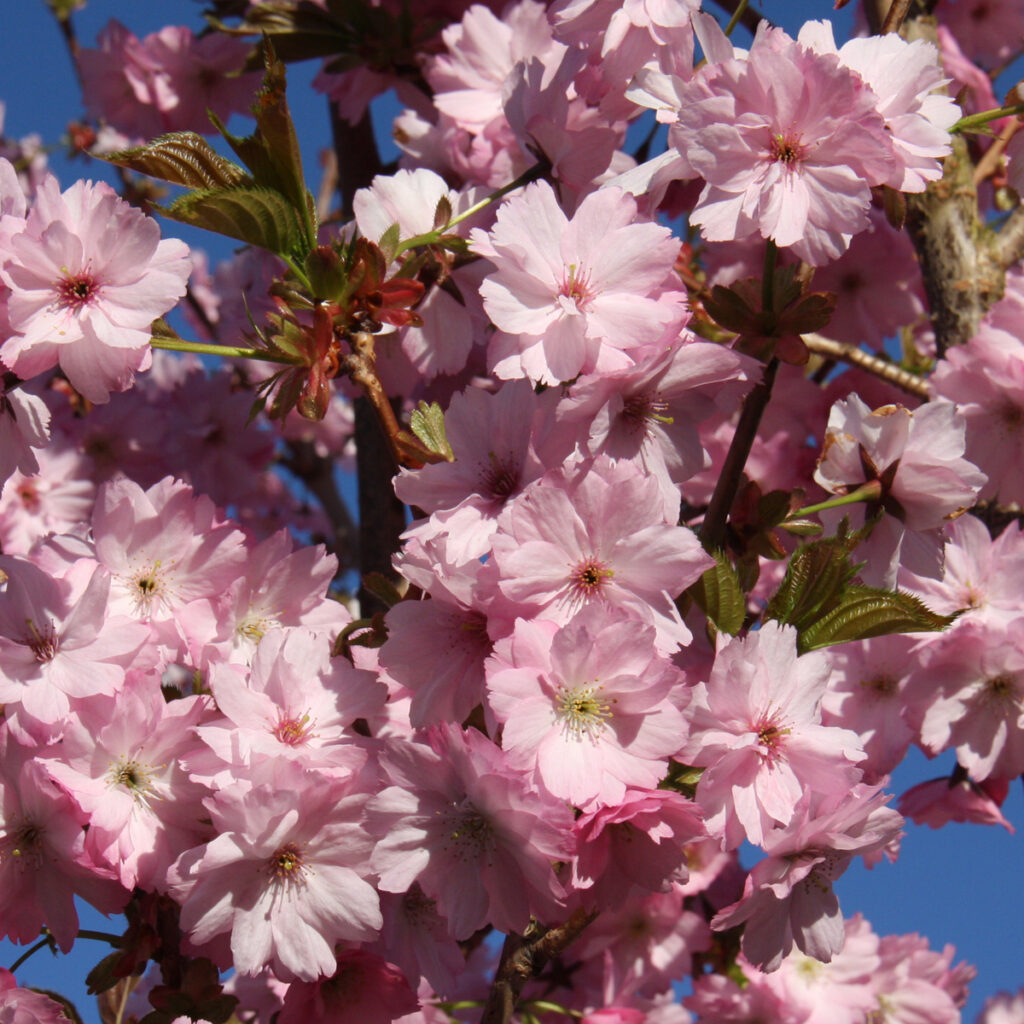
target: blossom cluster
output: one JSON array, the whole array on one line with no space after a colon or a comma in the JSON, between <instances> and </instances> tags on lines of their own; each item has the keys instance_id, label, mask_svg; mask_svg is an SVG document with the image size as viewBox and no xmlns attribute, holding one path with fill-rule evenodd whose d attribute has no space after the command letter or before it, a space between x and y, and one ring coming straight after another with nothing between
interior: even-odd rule
<instances>
[{"instance_id":1,"label":"blossom cluster","mask_svg":"<svg viewBox=\"0 0 1024 1024\"><path fill-rule=\"evenodd\" d=\"M959 1021L974 969L915 934L878 936L860 915L843 916L833 885L854 860L895 861L906 824L999 823L1010 780L1024 773L1024 542L1020 522L992 531L972 508L1020 507L1024 410L1024 275L1008 273L1004 295L965 344L939 352L929 334L921 265L882 209L887 195L921 193L941 177L960 109L943 88L957 73L935 46L891 33L836 45L828 23L811 22L795 37L763 23L742 51L700 5L521 0L504 7L437 0L413 64L380 52L364 67L328 60L318 80L343 122L358 123L371 96L393 86L409 106L394 122L402 166L351 195L352 223L324 227L305 258L250 246L215 268L104 183L26 176L0 156L0 935L27 944L45 932L66 953L79 935L76 898L129 921L109 979L142 976L130 1012L173 1020L325 1020L434 1024L486 1004L518 943L565 932L553 969L522 984L521 1018L631 1024ZM78 58L93 116L127 137L200 130L199 111L237 112L253 88L241 42L172 27L141 40L114 22ZM393 494L411 513L391 555L393 577L366 578L362 604L344 592L360 562L331 470L349 457L369 398L400 414ZM272 360L275 330L322 342L321 363L285 368L317 391L319 420L261 416L259 357L220 371L152 352L153 328L188 292L188 321L210 342ZM814 271L836 298L820 328L826 342L879 348L898 330L931 377L866 372L805 365L800 286ZM911 747L957 760L952 776L920 784L893 801L888 778ZM901 612L896 627L826 634L855 599ZM3 973L0 1004L15 1019L49 1021L57 1011ZM626 151L627 128L654 110L668 148L644 161ZM414 282L400 315L382 315L391 282ZM682 212L707 246L700 254L665 223ZM343 300L355 290L365 299L356 324ZM749 427L757 395L771 391L765 413ZM332 287L341 259L356 283ZM800 565L824 551L819 579ZM987 1018L1019 1008L998 996Z\"/></svg>"}]
</instances>

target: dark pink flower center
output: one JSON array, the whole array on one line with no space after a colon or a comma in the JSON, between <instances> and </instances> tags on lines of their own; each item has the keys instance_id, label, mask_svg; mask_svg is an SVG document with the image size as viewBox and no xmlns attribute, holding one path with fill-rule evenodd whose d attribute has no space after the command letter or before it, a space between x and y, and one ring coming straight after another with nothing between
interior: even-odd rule
<instances>
[{"instance_id":1,"label":"dark pink flower center","mask_svg":"<svg viewBox=\"0 0 1024 1024\"><path fill-rule=\"evenodd\" d=\"M46 623L41 629L37 627L33 620L29 619L25 621L29 631L24 642L33 652L37 661L41 663L47 663L55 657L59 649L55 628L52 622Z\"/></svg>"},{"instance_id":2,"label":"dark pink flower center","mask_svg":"<svg viewBox=\"0 0 1024 1024\"><path fill-rule=\"evenodd\" d=\"M572 301L577 308L584 309L595 295L590 285L589 273L585 269L578 268L576 264L570 264L564 271L559 290L560 295Z\"/></svg>"},{"instance_id":3,"label":"dark pink flower center","mask_svg":"<svg viewBox=\"0 0 1024 1024\"><path fill-rule=\"evenodd\" d=\"M267 870L274 882L287 885L301 883L304 879L305 869L301 850L296 843L288 843L278 849L272 856L267 864Z\"/></svg>"},{"instance_id":4,"label":"dark pink flower center","mask_svg":"<svg viewBox=\"0 0 1024 1024\"><path fill-rule=\"evenodd\" d=\"M776 763L785 760L785 737L789 734L790 730L781 725L774 718L765 718L754 726L760 748L759 752L762 760L770 767Z\"/></svg>"},{"instance_id":5,"label":"dark pink flower center","mask_svg":"<svg viewBox=\"0 0 1024 1024\"><path fill-rule=\"evenodd\" d=\"M314 723L307 712L300 717L282 715L274 729L274 737L283 744L294 747L305 743L311 734Z\"/></svg>"},{"instance_id":6,"label":"dark pink flower center","mask_svg":"<svg viewBox=\"0 0 1024 1024\"><path fill-rule=\"evenodd\" d=\"M614 571L595 556L589 556L572 568L569 583L571 596L574 601L581 602L586 602L601 595L602 591L614 575Z\"/></svg>"},{"instance_id":7,"label":"dark pink flower center","mask_svg":"<svg viewBox=\"0 0 1024 1024\"><path fill-rule=\"evenodd\" d=\"M29 819L22 819L8 834L8 839L6 845L6 853L19 868L36 868L42 865L44 857L43 841L45 832L43 827Z\"/></svg>"},{"instance_id":8,"label":"dark pink flower center","mask_svg":"<svg viewBox=\"0 0 1024 1024\"><path fill-rule=\"evenodd\" d=\"M494 843L493 828L489 820L480 813L467 798L457 804L453 804L450 810L445 814L442 826L444 847L448 853L463 862L477 862L483 857L490 858Z\"/></svg>"},{"instance_id":9,"label":"dark pink flower center","mask_svg":"<svg viewBox=\"0 0 1024 1024\"><path fill-rule=\"evenodd\" d=\"M60 307L77 311L91 303L98 290L98 284L90 274L84 272L77 275L70 275L62 279L57 287Z\"/></svg>"},{"instance_id":10,"label":"dark pink flower center","mask_svg":"<svg viewBox=\"0 0 1024 1024\"><path fill-rule=\"evenodd\" d=\"M511 496L517 492L520 486L520 467L514 458L500 458L492 452L488 453L489 464L481 474L480 483L483 494L497 501L503 503Z\"/></svg>"},{"instance_id":11,"label":"dark pink flower center","mask_svg":"<svg viewBox=\"0 0 1024 1024\"><path fill-rule=\"evenodd\" d=\"M769 145L769 162L781 162L791 167L803 161L806 155L806 148L802 143L800 133L791 130L787 132L776 133L772 138Z\"/></svg>"}]
</instances>

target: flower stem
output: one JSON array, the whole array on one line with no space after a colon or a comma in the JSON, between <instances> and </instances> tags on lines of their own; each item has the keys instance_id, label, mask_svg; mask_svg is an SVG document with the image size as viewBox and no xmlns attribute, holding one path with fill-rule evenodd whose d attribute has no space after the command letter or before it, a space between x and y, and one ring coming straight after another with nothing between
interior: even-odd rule
<instances>
[{"instance_id":1,"label":"flower stem","mask_svg":"<svg viewBox=\"0 0 1024 1024\"><path fill-rule=\"evenodd\" d=\"M742 17L748 5L749 0L740 0L727 25L724 31L726 36L729 37Z\"/></svg>"},{"instance_id":2,"label":"flower stem","mask_svg":"<svg viewBox=\"0 0 1024 1024\"><path fill-rule=\"evenodd\" d=\"M77 934L77 938L105 942L115 948L121 948L122 936L95 930L80 929Z\"/></svg>"},{"instance_id":3,"label":"flower stem","mask_svg":"<svg viewBox=\"0 0 1024 1024\"><path fill-rule=\"evenodd\" d=\"M502 187L459 214L453 217L442 227L406 240L396 252L396 256L416 246L435 244L456 225L469 218L515 190L541 178L550 171L550 164L546 161L541 161L530 168L513 181Z\"/></svg>"},{"instance_id":4,"label":"flower stem","mask_svg":"<svg viewBox=\"0 0 1024 1024\"><path fill-rule=\"evenodd\" d=\"M8 970L13 973L21 966L32 956L41 949L47 946L53 947L54 939L48 932L44 937L31 947L16 960Z\"/></svg>"},{"instance_id":5,"label":"flower stem","mask_svg":"<svg viewBox=\"0 0 1024 1024\"><path fill-rule=\"evenodd\" d=\"M878 501L881 496L881 484L877 479L867 483L849 494L837 496L831 499L795 510L787 517L787 521L815 513L860 502Z\"/></svg>"},{"instance_id":6,"label":"flower stem","mask_svg":"<svg viewBox=\"0 0 1024 1024\"><path fill-rule=\"evenodd\" d=\"M300 360L282 355L272 354L264 350L193 342L180 339L153 338L151 342L153 348L177 351L237 358L245 358L289 365L302 365Z\"/></svg>"},{"instance_id":7,"label":"flower stem","mask_svg":"<svg viewBox=\"0 0 1024 1024\"><path fill-rule=\"evenodd\" d=\"M1024 114L1024 102L1012 105L993 109L966 116L957 121L949 130L951 134L973 131L982 128L992 121L1009 116L1018 116Z\"/></svg>"}]
</instances>

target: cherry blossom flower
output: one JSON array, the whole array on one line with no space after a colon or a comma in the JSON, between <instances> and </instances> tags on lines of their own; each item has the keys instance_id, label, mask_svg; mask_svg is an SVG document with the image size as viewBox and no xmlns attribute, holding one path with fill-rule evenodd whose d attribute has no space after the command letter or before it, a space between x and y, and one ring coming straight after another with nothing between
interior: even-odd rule
<instances>
[{"instance_id":1,"label":"cherry blossom flower","mask_svg":"<svg viewBox=\"0 0 1024 1024\"><path fill-rule=\"evenodd\" d=\"M199 696L166 703L156 679L136 673L116 698L100 696L79 703L73 724L66 731L55 760L45 761L48 773L62 784L90 818L85 847L96 862L113 867L125 888L164 889L168 868L182 851L195 845L202 837L200 800L206 790L189 779L178 765L178 757L196 744L191 732L207 705Z\"/></svg>"},{"instance_id":2,"label":"cherry blossom flower","mask_svg":"<svg viewBox=\"0 0 1024 1024\"><path fill-rule=\"evenodd\" d=\"M42 993L29 988L19 987L12 973L0 967L0 1019L6 1024L64 1024L68 1019L62 1004Z\"/></svg>"},{"instance_id":3,"label":"cherry blossom flower","mask_svg":"<svg viewBox=\"0 0 1024 1024\"><path fill-rule=\"evenodd\" d=\"M95 864L84 850L86 815L78 809L66 791L50 776L42 762L13 749L5 731L0 740L4 771L0 781L0 933L20 943L34 942L44 923L63 952L70 950L78 933L79 923L74 897L82 897L106 915L121 910L129 895L109 870Z\"/></svg>"},{"instance_id":4,"label":"cherry blossom flower","mask_svg":"<svg viewBox=\"0 0 1024 1024\"><path fill-rule=\"evenodd\" d=\"M136 372L150 365L150 325L183 295L191 266L186 245L178 240L161 240L157 223L124 201L106 184L79 181L61 195L53 177L42 183L23 230L11 238L0 254L0 277L10 290L8 312L12 333L0 348L0 361L24 379L59 365L75 388L92 402L105 403L111 391L128 388Z\"/></svg>"},{"instance_id":5,"label":"cherry blossom flower","mask_svg":"<svg viewBox=\"0 0 1024 1024\"><path fill-rule=\"evenodd\" d=\"M615 463L603 456L592 462L549 474L533 484L505 511L493 542L493 557L498 569L498 587L505 596L530 613L563 624L583 606L593 601L628 610L642 620L654 623L660 648L671 650L677 643L688 643L692 634L681 621L673 599L713 563L691 531L665 522L663 497L657 481L644 475L633 462Z\"/></svg>"},{"instance_id":6,"label":"cherry blossom flower","mask_svg":"<svg viewBox=\"0 0 1024 1024\"><path fill-rule=\"evenodd\" d=\"M789 825L801 798L812 791L842 794L862 776L856 763L864 759L857 735L845 729L821 726L820 704L831 669L826 655L813 653L797 658L795 629L768 621L760 630L730 641L719 650L708 683L697 683L687 713L691 733L679 755L683 762L706 769L698 783L697 800L706 813L708 830L724 836L727 849L737 847L744 838L762 845L774 827Z\"/></svg>"},{"instance_id":7,"label":"cherry blossom flower","mask_svg":"<svg viewBox=\"0 0 1024 1024\"><path fill-rule=\"evenodd\" d=\"M387 1024L416 1010L420 1003L403 974L392 964L370 953L360 950L346 950L338 953L336 970L331 976L314 981L296 981L289 986L278 1021L282 1024L302 1024L314 1020L323 1024L345 1024L357 1020L364 1024Z\"/></svg>"},{"instance_id":8,"label":"cherry blossom flower","mask_svg":"<svg viewBox=\"0 0 1024 1024\"><path fill-rule=\"evenodd\" d=\"M241 973L254 974L269 965L281 979L313 981L336 970L334 947L341 940L365 941L374 938L382 923L377 895L365 878L370 842L360 823L366 798L361 786L311 773L294 764L278 762L268 767L265 780L241 781L205 801L216 835L210 843L182 853L169 873L170 891L181 904L181 927L200 946L228 932L233 966Z\"/></svg>"},{"instance_id":9,"label":"cherry blossom flower","mask_svg":"<svg viewBox=\"0 0 1024 1024\"><path fill-rule=\"evenodd\" d=\"M817 267L837 258L848 246L851 236L867 228L872 186L891 180L898 162L876 108L877 98L857 74L842 66L836 56L812 52L777 29L765 30L763 22L746 59L729 59L709 66L707 74L681 90L672 137L674 146L706 183L691 218L709 241L727 241L759 234Z\"/></svg>"},{"instance_id":10,"label":"cherry blossom flower","mask_svg":"<svg viewBox=\"0 0 1024 1024\"><path fill-rule=\"evenodd\" d=\"M20 741L51 742L59 738L71 714L71 700L98 694L111 695L123 687L127 671L150 636L147 627L126 617L109 614L110 575L87 559L77 563L66 579L58 581L28 561L0 555L0 566L6 578L6 589L0 596L0 701L7 705L6 716Z\"/></svg>"},{"instance_id":11,"label":"cherry blossom flower","mask_svg":"<svg viewBox=\"0 0 1024 1024\"><path fill-rule=\"evenodd\" d=\"M843 873L854 855L876 854L897 841L904 819L884 805L890 798L878 788L860 784L821 800L809 792L801 800L789 828L773 831L762 844L769 857L756 865L747 878L741 900L719 912L712 921L713 930L724 930L745 922L742 943L743 954L753 963L765 971L775 971L794 946L810 956L826 963L843 947L843 921L831 883Z\"/></svg>"},{"instance_id":12,"label":"cherry blossom flower","mask_svg":"<svg viewBox=\"0 0 1024 1024\"><path fill-rule=\"evenodd\" d=\"M669 231L657 224L638 222L635 200L616 189L604 189L585 197L570 221L563 212L550 185L540 181L501 206L491 233L473 231L473 248L497 268L481 287L485 310L501 333L491 343L488 357L496 375L504 379L522 377L549 384L571 379L581 373L630 365L627 354L663 337L671 338L688 318L684 295L670 272L678 248Z\"/></svg>"},{"instance_id":13,"label":"cherry blossom flower","mask_svg":"<svg viewBox=\"0 0 1024 1024\"><path fill-rule=\"evenodd\" d=\"M528 786L524 778L507 766L501 750L475 730L465 733L453 725L430 733L436 751L419 744L392 743L382 759L393 784L371 799L369 826L381 836L371 859L382 891L405 893L415 881L448 920L452 937L464 940L489 921L501 930L523 930L531 914L542 918L559 914L564 894L551 869L551 861L568 859L571 849L572 813L563 803Z\"/></svg>"},{"instance_id":14,"label":"cherry blossom flower","mask_svg":"<svg viewBox=\"0 0 1024 1024\"><path fill-rule=\"evenodd\" d=\"M0 494L3 490L5 482L16 472L24 479L35 475L39 470L39 465L33 450L44 448L49 440L50 413L42 399L17 387L15 381L3 380L0 384Z\"/></svg>"},{"instance_id":15,"label":"cherry blossom flower","mask_svg":"<svg viewBox=\"0 0 1024 1024\"><path fill-rule=\"evenodd\" d=\"M897 807L900 813L916 823L937 829L951 822L966 822L990 825L1001 825L1013 835L1015 828L1002 814L1001 807L1009 791L1009 780L992 778L977 783L966 777L958 779L954 777L930 780L912 787L900 796Z\"/></svg>"},{"instance_id":16,"label":"cherry blossom flower","mask_svg":"<svg viewBox=\"0 0 1024 1024\"><path fill-rule=\"evenodd\" d=\"M655 653L654 629L619 611L595 603L585 607L560 629L545 621L517 620L513 636L498 642L487 668L488 700L502 728L502 747L512 767L533 772L537 780L551 793L581 807L591 803L618 804L624 799L627 787L654 788L665 773L667 758L677 752L684 726L683 716L669 698L681 680L675 669Z\"/></svg>"}]
</instances>

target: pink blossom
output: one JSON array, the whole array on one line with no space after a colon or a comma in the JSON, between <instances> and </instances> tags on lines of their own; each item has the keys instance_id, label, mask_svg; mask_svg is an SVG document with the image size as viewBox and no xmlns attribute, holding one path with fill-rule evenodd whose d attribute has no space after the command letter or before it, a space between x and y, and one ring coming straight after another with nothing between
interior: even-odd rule
<instances>
[{"instance_id":1,"label":"pink blossom","mask_svg":"<svg viewBox=\"0 0 1024 1024\"><path fill-rule=\"evenodd\" d=\"M670 882L686 883L689 873L689 844L705 832L700 809L680 794L667 790L653 789L647 791L629 790L618 804L586 810L576 821L579 851L573 866L573 881L576 889L587 889L583 899L607 907L621 905L640 890L667 891Z\"/></svg>"},{"instance_id":2,"label":"pink blossom","mask_svg":"<svg viewBox=\"0 0 1024 1024\"><path fill-rule=\"evenodd\" d=\"M232 965L241 973L254 974L269 965L281 979L313 981L336 970L334 947L341 940L371 940L382 925L378 897L366 879L370 841L360 824L366 796L358 785L308 772L294 764L278 762L268 767L264 781L240 782L204 801L217 836L208 844L182 853L169 873L170 891L182 905L181 928L200 947L221 935L230 934Z\"/></svg>"},{"instance_id":3,"label":"pink blossom","mask_svg":"<svg viewBox=\"0 0 1024 1024\"><path fill-rule=\"evenodd\" d=\"M156 622L169 622L187 602L221 595L241 573L246 554L243 535L229 524L220 521L213 503L204 496L196 496L191 487L168 477L144 491L140 486L122 477L106 484L100 490L92 522L97 558L113 577L113 606L120 612Z\"/></svg>"},{"instance_id":4,"label":"pink blossom","mask_svg":"<svg viewBox=\"0 0 1024 1024\"><path fill-rule=\"evenodd\" d=\"M1005 779L990 778L977 783L966 777L958 778L959 771L950 778L939 778L916 785L901 795L898 802L898 811L914 823L937 829L950 822L966 822L989 825L1003 825L1012 835L1016 830L1002 813L1001 806L1008 794L1009 782Z\"/></svg>"},{"instance_id":5,"label":"pink blossom","mask_svg":"<svg viewBox=\"0 0 1024 1024\"><path fill-rule=\"evenodd\" d=\"M836 53L844 66L856 72L877 96L877 109L892 140L899 165L893 177L886 183L902 192L920 192L942 175L941 159L951 152L949 130L962 114L952 97L935 92L947 82L939 62L939 53L931 43L919 38L909 42L896 33L853 39L837 50L829 21L807 23L801 30L798 41L820 53Z\"/></svg>"},{"instance_id":6,"label":"pink blossom","mask_svg":"<svg viewBox=\"0 0 1024 1024\"><path fill-rule=\"evenodd\" d=\"M49 440L50 413L42 399L19 388L14 380L3 380L0 385L0 494L3 490L5 482L16 472L23 478L31 477L39 472L39 465L33 450L44 448Z\"/></svg>"},{"instance_id":7,"label":"pink blossom","mask_svg":"<svg viewBox=\"0 0 1024 1024\"><path fill-rule=\"evenodd\" d=\"M502 745L511 766L530 772L551 793L581 807L591 803L616 804L624 799L627 787L654 788L666 772L668 757L677 753L685 719L669 697L682 680L676 670L656 653L654 628L598 603L585 606L561 629L545 621L517 620L513 636L498 642L487 668L488 700L502 727Z\"/></svg>"},{"instance_id":8,"label":"pink blossom","mask_svg":"<svg viewBox=\"0 0 1024 1024\"><path fill-rule=\"evenodd\" d=\"M691 219L709 241L726 241L761 234L817 267L837 258L847 247L852 236L867 227L871 185L891 180L897 161L877 110L875 94L834 56L812 52L777 29L765 30L763 23L746 60L730 59L709 66L707 75L682 92L672 142L706 184Z\"/></svg>"},{"instance_id":9,"label":"pink blossom","mask_svg":"<svg viewBox=\"0 0 1024 1024\"><path fill-rule=\"evenodd\" d=\"M690 721L690 734L678 757L687 764L706 768L698 784L697 801L706 813L710 832L724 835L727 848L736 848L744 838L755 844L764 844L773 827L789 825L802 796L814 791L836 795L845 792L862 777L857 763L865 758L856 735L845 729L822 726L820 705L831 668L827 656L815 652L797 658L795 629L768 621L759 631L729 641L719 650L708 683L697 683L687 715Z\"/></svg>"},{"instance_id":10,"label":"pink blossom","mask_svg":"<svg viewBox=\"0 0 1024 1024\"><path fill-rule=\"evenodd\" d=\"M1024 772L1024 617L1017 617L1006 623L975 621L962 624L947 642L931 643L923 649L918 668L910 677L905 691L909 717L919 729L922 746L932 755L954 746L958 759L975 782L993 777L1008 778Z\"/></svg>"},{"instance_id":11,"label":"pink blossom","mask_svg":"<svg viewBox=\"0 0 1024 1024\"><path fill-rule=\"evenodd\" d=\"M71 714L71 700L99 694L112 695L123 687L127 671L149 637L148 628L123 616L109 614L110 576L101 568L85 559L77 564L64 580L57 581L28 561L0 556L7 589L0 596L0 701L7 705L7 716L21 741L52 742L60 737Z\"/></svg>"},{"instance_id":12,"label":"pink blossom","mask_svg":"<svg viewBox=\"0 0 1024 1024\"><path fill-rule=\"evenodd\" d=\"M193 696L167 703L160 690L158 678L136 674L117 697L98 696L78 703L77 713L55 754L59 759L44 762L50 775L59 781L89 817L85 848L97 863L111 866L126 888L165 889L167 870L178 855L201 840L204 830L199 823L204 814L200 801L205 791L182 772L177 759L196 744L191 732L207 706L206 700Z\"/></svg>"},{"instance_id":13,"label":"pink blossom","mask_svg":"<svg viewBox=\"0 0 1024 1024\"><path fill-rule=\"evenodd\" d=\"M1012 0L939 0L934 15L950 32L969 55L987 68L996 66L1019 54L1020 40L1024 35L1024 11Z\"/></svg>"},{"instance_id":14,"label":"pink blossom","mask_svg":"<svg viewBox=\"0 0 1024 1024\"><path fill-rule=\"evenodd\" d=\"M76 451L58 444L39 449L36 456L37 472L31 476L16 470L8 480L0 496L0 547L8 554L28 555L36 543L50 535L71 530L87 519L92 511L96 490L89 478L88 461Z\"/></svg>"},{"instance_id":15,"label":"pink blossom","mask_svg":"<svg viewBox=\"0 0 1024 1024\"><path fill-rule=\"evenodd\" d=\"M336 968L332 976L312 981L297 981L290 984L278 1021L282 1024L304 1024L314 1020L321 1024L349 1024L357 1019L362 1024L387 1024L417 1009L419 1002L401 971L392 964L370 953L360 950L346 950L338 954Z\"/></svg>"},{"instance_id":16,"label":"pink blossom","mask_svg":"<svg viewBox=\"0 0 1024 1024\"><path fill-rule=\"evenodd\" d=\"M890 799L880 788L861 784L821 800L809 793L801 800L790 827L770 833L763 845L769 857L756 865L747 878L741 900L717 913L711 928L721 931L745 922L742 944L743 954L753 963L765 971L775 971L794 946L815 959L828 963L844 942L842 917L831 883L843 873L854 855L875 854L896 842L904 819L883 805Z\"/></svg>"},{"instance_id":17,"label":"pink blossom","mask_svg":"<svg viewBox=\"0 0 1024 1024\"><path fill-rule=\"evenodd\" d=\"M63 1005L40 992L18 986L13 974L7 970L0 967L0 1020L5 1024L61 1024L68 1019Z\"/></svg>"},{"instance_id":18,"label":"pink blossom","mask_svg":"<svg viewBox=\"0 0 1024 1024\"><path fill-rule=\"evenodd\" d=\"M1024 1020L1024 986L1016 993L1000 992L986 1000L978 1019L978 1024L1022 1024Z\"/></svg>"},{"instance_id":19,"label":"pink blossom","mask_svg":"<svg viewBox=\"0 0 1024 1024\"><path fill-rule=\"evenodd\" d=\"M92 402L106 403L112 390L123 391L133 382L135 372L150 365L150 325L183 295L190 268L187 246L176 240L161 240L156 222L125 202L107 185L80 181L61 194L53 177L43 182L23 231L13 236L1 254L0 278L12 291L7 305L12 335L0 347L0 358L9 369L26 379L59 364L74 387Z\"/></svg>"},{"instance_id":20,"label":"pink blossom","mask_svg":"<svg viewBox=\"0 0 1024 1024\"><path fill-rule=\"evenodd\" d=\"M481 286L484 308L501 333L492 341L488 360L499 378L525 377L548 384L571 379L580 373L629 366L629 353L663 337L671 338L687 319L685 298L671 272L678 245L668 230L654 223L638 223L635 200L616 189L598 190L585 198L571 220L566 217L548 183L536 183L501 207L491 233L473 232L474 248L498 268Z\"/></svg>"},{"instance_id":21,"label":"pink blossom","mask_svg":"<svg viewBox=\"0 0 1024 1024\"><path fill-rule=\"evenodd\" d=\"M501 931L524 929L531 914L552 921L563 913L563 892L551 869L551 861L569 859L573 816L567 806L544 793L530 789L524 778L507 767L502 751L474 729L466 733L451 726L430 733L436 751L419 744L392 743L382 761L393 783L370 801L370 827L381 835L371 862L384 892L406 892L415 881L449 921L452 937L462 940L489 922Z\"/></svg>"},{"instance_id":22,"label":"pink blossom","mask_svg":"<svg viewBox=\"0 0 1024 1024\"><path fill-rule=\"evenodd\" d=\"M78 809L69 796L47 772L42 762L13 750L5 730L0 742L5 770L0 781L0 932L18 943L34 942L44 923L64 953L73 946L79 927L75 896L84 898L103 913L118 912L130 894L115 880L113 871L97 866L84 850L86 816Z\"/></svg>"},{"instance_id":23,"label":"pink blossom","mask_svg":"<svg viewBox=\"0 0 1024 1024\"><path fill-rule=\"evenodd\" d=\"M644 475L633 462L614 463L603 456L592 462L549 474L530 486L502 517L493 544L493 558L498 568L498 586L504 595L521 606L521 614L535 614L564 625L578 609L593 601L621 608L656 626L659 647L667 649L689 642L691 634L680 619L673 599L712 564L692 531L665 522L664 503L657 480Z\"/></svg>"}]
</instances>

